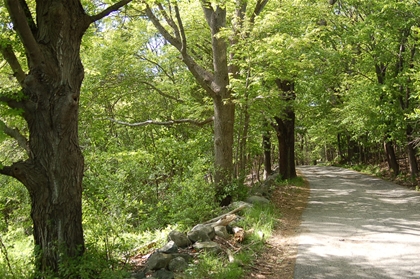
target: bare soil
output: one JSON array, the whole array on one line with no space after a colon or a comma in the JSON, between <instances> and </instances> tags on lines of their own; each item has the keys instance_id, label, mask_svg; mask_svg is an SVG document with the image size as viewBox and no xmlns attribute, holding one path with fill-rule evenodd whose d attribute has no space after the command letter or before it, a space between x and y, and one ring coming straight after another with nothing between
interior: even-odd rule
<instances>
[{"instance_id":1,"label":"bare soil","mask_svg":"<svg viewBox=\"0 0 420 279\"><path fill-rule=\"evenodd\" d=\"M296 186L290 185L278 187L274 192L272 197L272 201L281 213L281 217L278 221L278 225L272 236L267 241L266 248L262 253L258 255L254 263L250 268L244 279L249 279L253 278L262 279L293 279L294 268L296 260L298 243L297 238L301 221L301 215L307 204L309 193L309 185L306 181L304 186Z\"/></svg>"}]
</instances>

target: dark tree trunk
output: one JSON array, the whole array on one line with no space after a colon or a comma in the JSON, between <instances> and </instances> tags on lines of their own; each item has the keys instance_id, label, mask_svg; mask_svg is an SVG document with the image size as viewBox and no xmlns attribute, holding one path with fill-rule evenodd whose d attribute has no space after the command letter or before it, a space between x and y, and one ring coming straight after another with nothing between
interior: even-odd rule
<instances>
[{"instance_id":1,"label":"dark tree trunk","mask_svg":"<svg viewBox=\"0 0 420 279\"><path fill-rule=\"evenodd\" d=\"M407 150L409 165L411 178L414 180L416 177L418 173L418 165L416 155L416 147L412 137L413 130L411 126L412 125L407 125L406 133L407 141L408 141L407 146Z\"/></svg>"},{"instance_id":2,"label":"dark tree trunk","mask_svg":"<svg viewBox=\"0 0 420 279\"><path fill-rule=\"evenodd\" d=\"M279 173L282 179L288 179L296 177L295 158L295 115L292 102L295 100L294 83L290 81L284 81L277 79L276 82L278 88L281 92L281 98L286 102L284 111L282 112L282 116L275 117L274 129L275 127L279 148L279 156L278 160L279 164Z\"/></svg>"},{"instance_id":3,"label":"dark tree trunk","mask_svg":"<svg viewBox=\"0 0 420 279\"><path fill-rule=\"evenodd\" d=\"M265 132L264 132L262 137L263 141L262 143L263 147L264 161L264 178L265 180L268 176L272 174L271 154L271 139L270 135L268 131L267 131Z\"/></svg>"},{"instance_id":4,"label":"dark tree trunk","mask_svg":"<svg viewBox=\"0 0 420 279\"><path fill-rule=\"evenodd\" d=\"M339 133L337 134L337 138L338 154L340 162L341 163L345 163L346 160L345 159L343 155L342 147L341 134Z\"/></svg>"},{"instance_id":5,"label":"dark tree trunk","mask_svg":"<svg viewBox=\"0 0 420 279\"><path fill-rule=\"evenodd\" d=\"M399 174L399 166L395 153L394 147L392 141L386 140L384 144L384 146L387 162L390 170L392 170L394 175L395 176Z\"/></svg>"},{"instance_id":6,"label":"dark tree trunk","mask_svg":"<svg viewBox=\"0 0 420 279\"><path fill-rule=\"evenodd\" d=\"M36 249L36 270L57 272L60 261L67 257L76 257L84 252L84 242L82 226L82 181L84 166L84 160L79 146L78 135L78 112L80 89L84 74L79 54L82 35L91 21L78 1L67 1L59 2L39 1L37 7L38 21L38 31L35 37L37 56L29 60L30 70L24 81L23 92L27 98L22 104L24 111L23 116L28 125L30 158L26 162L16 163L8 169L10 175L22 182L29 191L32 203L31 213Z\"/></svg>"},{"instance_id":7,"label":"dark tree trunk","mask_svg":"<svg viewBox=\"0 0 420 279\"><path fill-rule=\"evenodd\" d=\"M82 36L91 22L108 14L129 1L120 2L102 14L92 17L87 16L79 0L54 1L50 0L36 0L36 23L32 18L24 0L6 0L5 2L14 26L26 51L29 72L25 74L15 58L13 52L0 48L4 57L12 68L25 96L23 100L5 100L10 107L23 109L23 117L28 124L29 136L27 152L29 157L26 161L15 163L2 169L0 173L11 176L19 180L28 189L31 200L31 213L35 246L35 264L41 278L46 270L59 278L59 266L60 262L82 255L84 251L84 242L82 226L82 182L84 167L84 160L79 146L78 135L78 113L80 90L84 74L83 68L79 54Z\"/></svg>"},{"instance_id":8,"label":"dark tree trunk","mask_svg":"<svg viewBox=\"0 0 420 279\"><path fill-rule=\"evenodd\" d=\"M276 126L276 130L279 148L279 156L278 160L279 164L279 173L282 179L288 179L296 177L295 161L294 150L295 140L294 131L294 127L295 117L294 112L289 111L287 114L288 119L282 119L275 116Z\"/></svg>"}]
</instances>

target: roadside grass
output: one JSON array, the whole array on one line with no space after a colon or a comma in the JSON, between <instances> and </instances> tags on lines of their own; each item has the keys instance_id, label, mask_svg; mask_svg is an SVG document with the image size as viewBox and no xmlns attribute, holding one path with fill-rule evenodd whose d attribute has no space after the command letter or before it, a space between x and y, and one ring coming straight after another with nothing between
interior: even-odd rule
<instances>
[{"instance_id":1,"label":"roadside grass","mask_svg":"<svg viewBox=\"0 0 420 279\"><path fill-rule=\"evenodd\" d=\"M209 279L240 279L245 273L244 267L251 265L257 254L263 250L265 246L265 240L270 237L276 225L276 221L280 214L272 204L256 204L245 210L241 218L242 219L233 225L242 228L248 232L247 236L239 249L230 251L233 260L229 261L229 257L226 251L218 254L212 253L201 253L198 257L183 274L179 274L177 278L188 279L194 279L198 278Z\"/></svg>"}]
</instances>

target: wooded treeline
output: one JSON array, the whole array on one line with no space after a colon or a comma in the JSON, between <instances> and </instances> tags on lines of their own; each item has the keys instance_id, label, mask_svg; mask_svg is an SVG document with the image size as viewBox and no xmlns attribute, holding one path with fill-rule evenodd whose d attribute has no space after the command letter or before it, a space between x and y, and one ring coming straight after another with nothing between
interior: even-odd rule
<instances>
[{"instance_id":1,"label":"wooded treeline","mask_svg":"<svg viewBox=\"0 0 420 279\"><path fill-rule=\"evenodd\" d=\"M283 179L296 177L295 165L322 162L349 164L379 164L385 161L395 175L407 171L413 179L418 175L419 71L418 45L420 21L420 4L416 1L345 1L279 0L195 1L57 1L5 0L0 9L0 141L0 168L1 229L22 240L33 234L36 251L35 269L42 274L58 274L64 258L78 258L84 254L86 244L95 243L96 250L119 253L123 233L163 227L172 223L187 225L206 216L219 205L226 205L245 196L248 185L277 170Z\"/></svg>"}]
</instances>

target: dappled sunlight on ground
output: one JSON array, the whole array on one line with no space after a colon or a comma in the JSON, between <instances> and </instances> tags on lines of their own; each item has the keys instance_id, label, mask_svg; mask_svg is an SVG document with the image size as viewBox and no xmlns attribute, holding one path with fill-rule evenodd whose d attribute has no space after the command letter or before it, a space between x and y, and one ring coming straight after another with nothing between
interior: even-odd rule
<instances>
[{"instance_id":1,"label":"dappled sunlight on ground","mask_svg":"<svg viewBox=\"0 0 420 279\"><path fill-rule=\"evenodd\" d=\"M420 194L397 185L377 178L344 169L332 167L303 167L301 170L310 183L311 195L302 220L298 257L295 272L295 279L309 278L420 278L420 265L418 261L420 253Z\"/></svg>"}]
</instances>

